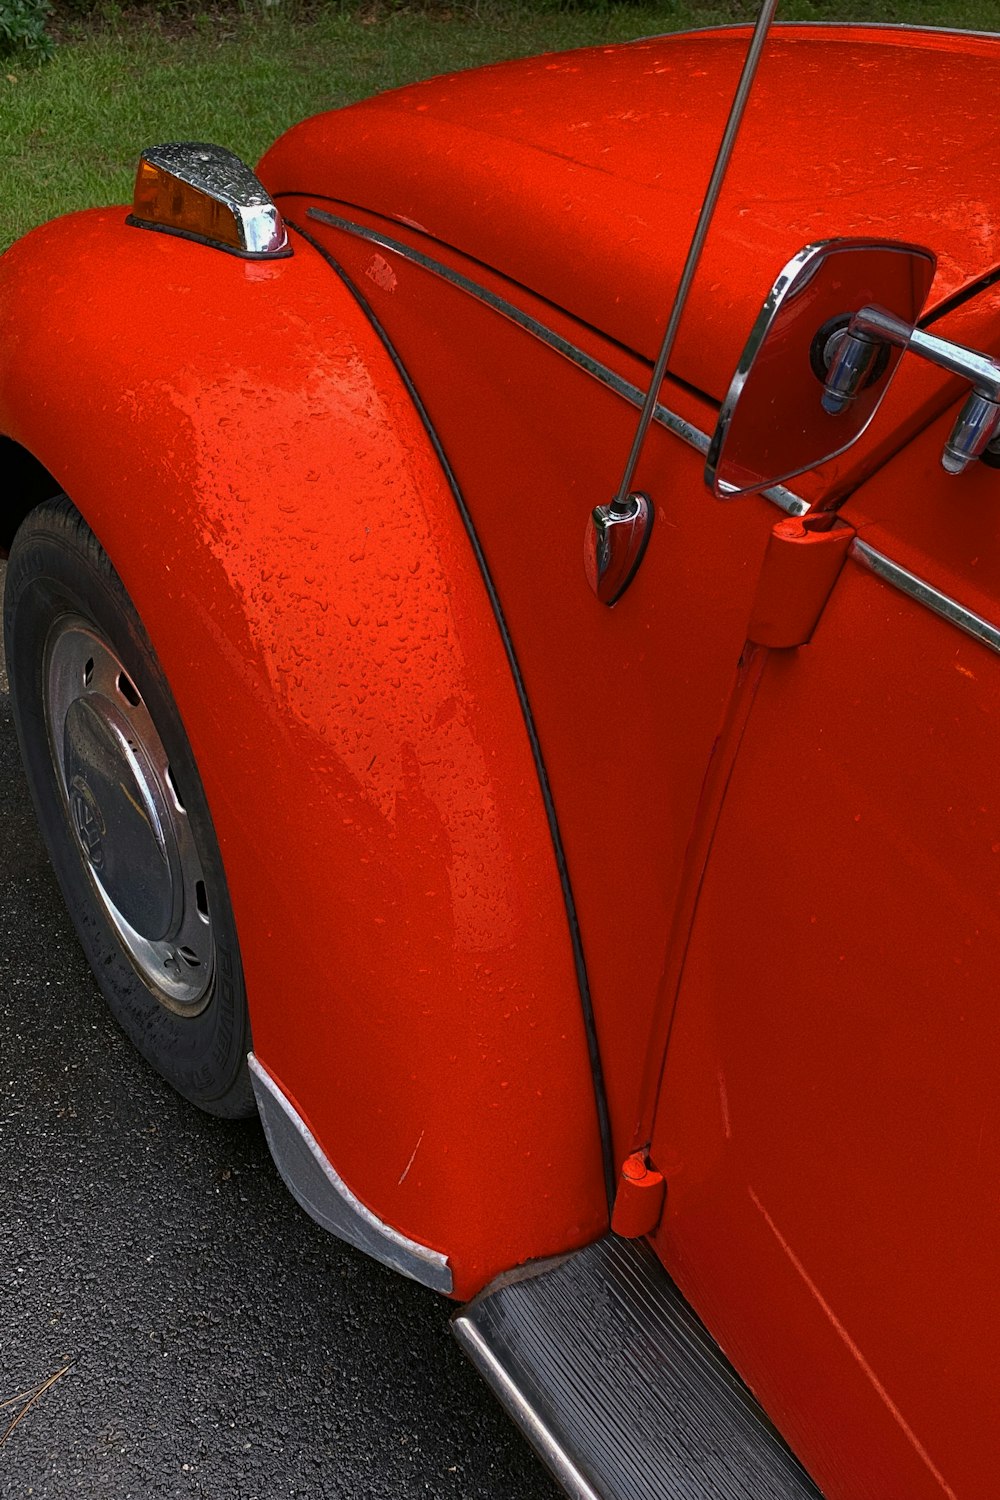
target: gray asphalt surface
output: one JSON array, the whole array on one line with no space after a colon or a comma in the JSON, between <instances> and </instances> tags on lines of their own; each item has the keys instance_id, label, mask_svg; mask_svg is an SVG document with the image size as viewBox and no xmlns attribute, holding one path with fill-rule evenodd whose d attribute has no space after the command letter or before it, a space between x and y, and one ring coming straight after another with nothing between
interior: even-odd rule
<instances>
[{"instance_id":1,"label":"gray asphalt surface","mask_svg":"<svg viewBox=\"0 0 1000 1500\"><path fill-rule=\"evenodd\" d=\"M279 1497L461 1497L476 1500L556 1500L553 1485L454 1344L448 1328L449 1304L325 1235L299 1210L276 1177L258 1123L228 1124L201 1115L174 1095L135 1054L107 1015L74 938L39 838L19 766L5 679L0 677L0 1381L0 1403L29 1392L68 1366L3 1441L3 1430L25 1405L24 1399L0 1407L0 1496L68 1500L197 1497L207 1500L275 1500Z\"/></svg>"}]
</instances>

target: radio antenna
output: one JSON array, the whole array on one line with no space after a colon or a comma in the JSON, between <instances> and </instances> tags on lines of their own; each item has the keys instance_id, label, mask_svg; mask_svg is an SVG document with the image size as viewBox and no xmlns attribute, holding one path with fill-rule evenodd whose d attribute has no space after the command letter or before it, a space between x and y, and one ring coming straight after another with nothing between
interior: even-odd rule
<instances>
[{"instance_id":1,"label":"radio antenna","mask_svg":"<svg viewBox=\"0 0 1000 1500\"><path fill-rule=\"evenodd\" d=\"M621 514L629 510L628 499L635 471L655 409L668 362L726 173L765 42L778 4L778 0L763 0L754 29L702 206L690 244L663 339L620 484L612 504L612 511Z\"/></svg>"}]
</instances>

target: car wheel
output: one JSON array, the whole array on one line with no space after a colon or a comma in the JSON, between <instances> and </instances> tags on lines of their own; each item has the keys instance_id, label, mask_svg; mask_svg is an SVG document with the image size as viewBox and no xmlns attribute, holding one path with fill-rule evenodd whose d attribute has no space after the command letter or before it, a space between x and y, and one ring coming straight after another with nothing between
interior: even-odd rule
<instances>
[{"instance_id":1,"label":"car wheel","mask_svg":"<svg viewBox=\"0 0 1000 1500\"><path fill-rule=\"evenodd\" d=\"M22 757L42 832L81 944L113 1015L142 1054L183 1096L211 1113L230 1117L252 1114L254 1106L246 1059L252 1044L236 932L218 846L201 782L177 708L136 611L101 545L67 498L60 497L36 508L23 523L10 550L4 600L4 625L10 687Z\"/></svg>"}]
</instances>

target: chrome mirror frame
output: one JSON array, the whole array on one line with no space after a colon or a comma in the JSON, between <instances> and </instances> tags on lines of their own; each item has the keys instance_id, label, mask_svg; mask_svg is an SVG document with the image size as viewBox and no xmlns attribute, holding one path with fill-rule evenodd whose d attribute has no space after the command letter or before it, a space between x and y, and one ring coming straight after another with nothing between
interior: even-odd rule
<instances>
[{"instance_id":1,"label":"chrome mirror frame","mask_svg":"<svg viewBox=\"0 0 1000 1500\"><path fill-rule=\"evenodd\" d=\"M819 254L829 242L819 241L808 244L787 262L773 284L752 327L725 396L706 456L704 477L706 485L717 498L735 499L735 492L720 491L718 476L719 461L730 429L732 418L750 373L778 312L787 300L803 288L815 273L820 263Z\"/></svg>"},{"instance_id":2,"label":"chrome mirror frame","mask_svg":"<svg viewBox=\"0 0 1000 1500\"><path fill-rule=\"evenodd\" d=\"M846 237L815 242L804 247L783 266L755 321L727 391L706 455L705 484L718 499L729 500L781 483L844 453L861 437L877 411L915 327L932 280L937 258L925 247L906 242ZM913 321L906 324L896 316L891 320L903 336L882 345L886 361L879 373L883 389L861 426L852 428L845 441L821 454L815 461L761 479L760 483L741 487L727 482L720 473L723 454L732 430L733 418L748 380L780 314L805 290L812 280L835 255L866 250L877 252L896 251L926 262L928 273L923 302L914 308ZM817 410L823 409L823 386L817 382ZM844 312L858 312L857 307Z\"/></svg>"}]
</instances>

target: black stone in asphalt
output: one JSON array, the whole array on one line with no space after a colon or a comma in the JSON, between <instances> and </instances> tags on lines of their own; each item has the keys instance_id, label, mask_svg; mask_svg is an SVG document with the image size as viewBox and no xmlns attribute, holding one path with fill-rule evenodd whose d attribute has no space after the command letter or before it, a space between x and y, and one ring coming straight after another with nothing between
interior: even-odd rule
<instances>
[{"instance_id":1,"label":"black stone in asphalt","mask_svg":"<svg viewBox=\"0 0 1000 1500\"><path fill-rule=\"evenodd\" d=\"M178 1098L136 1055L108 1016L77 946L39 838L19 766L8 697L0 696L0 1402L31 1391L68 1365L0 1446L0 1498L151 1500L271 1500L294 1496L354 1500L433 1496L480 1500L555 1500L556 1489L458 1350L447 1327L451 1304L377 1265L316 1228L296 1206L276 1176L257 1121L233 1125L203 1116ZM24 1401L0 1408L0 1437Z\"/></svg>"}]
</instances>

